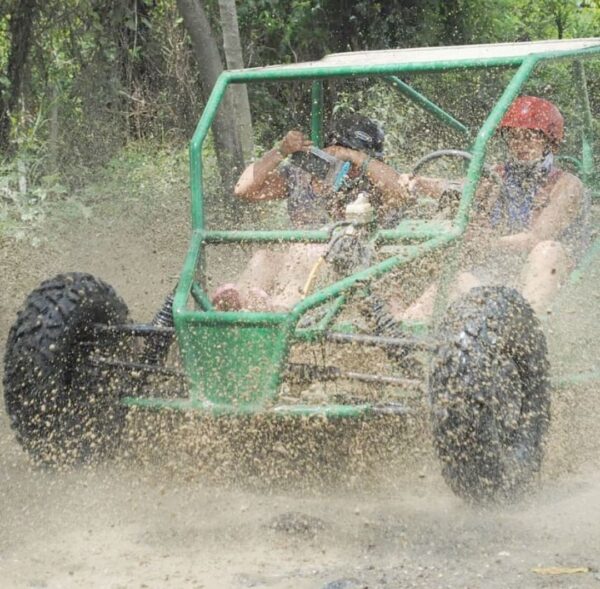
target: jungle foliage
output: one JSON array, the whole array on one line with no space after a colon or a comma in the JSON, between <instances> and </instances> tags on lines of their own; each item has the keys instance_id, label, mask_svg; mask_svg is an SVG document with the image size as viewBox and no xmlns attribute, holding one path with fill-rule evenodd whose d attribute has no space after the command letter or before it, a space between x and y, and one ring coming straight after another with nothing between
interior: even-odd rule
<instances>
[{"instance_id":1,"label":"jungle foliage","mask_svg":"<svg viewBox=\"0 0 600 589\"><path fill-rule=\"evenodd\" d=\"M219 0L0 0L0 200L15 200L15 194L39 199L81 186L128 145L142 140L153 150L169 145L183 146L190 137L212 83L199 63L183 5L207 17L217 47L215 68L226 68ZM247 0L236 2L241 45L246 66L317 59L330 52L365 49L592 36L600 31L600 3L595 0ZM271 128L269 113L293 103L293 88L273 89L251 95L252 118L258 143L268 143L279 130ZM297 104L297 116L305 112L306 104Z\"/></svg>"}]
</instances>

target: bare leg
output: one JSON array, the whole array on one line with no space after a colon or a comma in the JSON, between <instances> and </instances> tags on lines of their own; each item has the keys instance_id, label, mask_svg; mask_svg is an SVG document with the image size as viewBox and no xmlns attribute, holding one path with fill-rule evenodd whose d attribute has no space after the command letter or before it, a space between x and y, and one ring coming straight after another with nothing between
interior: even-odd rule
<instances>
[{"instance_id":1,"label":"bare leg","mask_svg":"<svg viewBox=\"0 0 600 589\"><path fill-rule=\"evenodd\" d=\"M242 309L258 311L267 311L273 309L268 292L272 290L278 269L285 258L285 253L262 250L256 251L244 269L236 283L230 283L219 286L213 293L213 303L218 310L238 310Z\"/></svg>"},{"instance_id":2,"label":"bare leg","mask_svg":"<svg viewBox=\"0 0 600 589\"><path fill-rule=\"evenodd\" d=\"M244 309L258 311L287 311L300 299L301 291L314 265L325 251L327 246L320 244L293 244L286 252L273 252L259 249L253 256L235 284L224 285L215 291L213 302L218 309L225 310Z\"/></svg>"},{"instance_id":3,"label":"bare leg","mask_svg":"<svg viewBox=\"0 0 600 589\"><path fill-rule=\"evenodd\" d=\"M452 290L451 297L452 300L456 299L459 296L465 294L475 287L481 286L481 281L469 272L460 273Z\"/></svg>"},{"instance_id":4,"label":"bare leg","mask_svg":"<svg viewBox=\"0 0 600 589\"><path fill-rule=\"evenodd\" d=\"M523 295L532 306L536 313L541 313L546 311L549 304L567 276L571 265L567 254L562 244L556 241L544 241L537 244L530 253L521 274L521 283L523 287Z\"/></svg>"},{"instance_id":5,"label":"bare leg","mask_svg":"<svg viewBox=\"0 0 600 589\"><path fill-rule=\"evenodd\" d=\"M544 312L548 305L567 276L571 265L567 254L564 248L558 241L544 241L536 245L530 253L521 274L521 280L523 296L527 299L537 313ZM437 293L437 284L432 284L420 297L401 314L401 319L412 321L421 321L430 317L433 312L434 303ZM462 272L458 277L452 291L451 298L454 299L458 296L467 292L481 283L472 273Z\"/></svg>"},{"instance_id":6,"label":"bare leg","mask_svg":"<svg viewBox=\"0 0 600 589\"><path fill-rule=\"evenodd\" d=\"M252 257L240 275L236 283L237 286L244 297L248 294L251 288L258 288L263 290L269 292L273 289L278 271L287 256L286 252L277 252L260 249L254 253Z\"/></svg>"},{"instance_id":7,"label":"bare leg","mask_svg":"<svg viewBox=\"0 0 600 589\"><path fill-rule=\"evenodd\" d=\"M433 283L424 291L422 295L403 312L399 318L408 321L422 321L430 317L433 313L435 299L437 295L437 284Z\"/></svg>"},{"instance_id":8,"label":"bare leg","mask_svg":"<svg viewBox=\"0 0 600 589\"><path fill-rule=\"evenodd\" d=\"M273 308L279 310L287 310L300 300L302 288L305 284L314 265L325 252L327 246L320 244L294 244L289 249L279 266L275 269L277 276L272 292L272 300Z\"/></svg>"},{"instance_id":9,"label":"bare leg","mask_svg":"<svg viewBox=\"0 0 600 589\"><path fill-rule=\"evenodd\" d=\"M400 316L401 320L414 321L422 321L431 317L433 313L435 301L437 294L437 284L435 283L429 286L422 295L403 312ZM461 272L458 276L452 289L451 296L452 300L465 293L475 287L480 286L480 281L472 274L468 272Z\"/></svg>"}]
</instances>

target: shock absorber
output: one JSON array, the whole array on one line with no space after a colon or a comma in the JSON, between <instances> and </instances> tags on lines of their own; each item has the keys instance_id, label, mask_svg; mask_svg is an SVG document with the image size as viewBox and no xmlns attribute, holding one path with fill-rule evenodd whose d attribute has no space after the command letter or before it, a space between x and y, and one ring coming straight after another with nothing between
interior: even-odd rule
<instances>
[{"instance_id":1,"label":"shock absorber","mask_svg":"<svg viewBox=\"0 0 600 589\"><path fill-rule=\"evenodd\" d=\"M160 327L170 328L174 326L172 310L173 303L174 297L174 293L170 293L166 298L161 307L154 317L151 323L155 326Z\"/></svg>"},{"instance_id":2,"label":"shock absorber","mask_svg":"<svg viewBox=\"0 0 600 589\"><path fill-rule=\"evenodd\" d=\"M375 335L383 337L400 338L404 337L405 335L400 324L388 310L386 302L380 297L373 293L369 293L361 302L360 306L360 310L363 315L373 326ZM410 350L409 346L405 347L394 346L394 347L385 348L388 357L393 360L401 360L405 358Z\"/></svg>"},{"instance_id":3,"label":"shock absorber","mask_svg":"<svg viewBox=\"0 0 600 589\"><path fill-rule=\"evenodd\" d=\"M361 303L361 310L364 316L372 322L375 334L379 336L392 337L402 337L404 334L400 325L389 311L386 302L380 297L371 292Z\"/></svg>"},{"instance_id":4,"label":"shock absorber","mask_svg":"<svg viewBox=\"0 0 600 589\"><path fill-rule=\"evenodd\" d=\"M151 334L147 337L143 357L143 363L155 365L164 361L173 339L173 332L163 333L156 332ZM151 321L151 325L160 328L173 328L174 326L172 309L173 305L174 293L172 293L167 296L162 305Z\"/></svg>"}]
</instances>

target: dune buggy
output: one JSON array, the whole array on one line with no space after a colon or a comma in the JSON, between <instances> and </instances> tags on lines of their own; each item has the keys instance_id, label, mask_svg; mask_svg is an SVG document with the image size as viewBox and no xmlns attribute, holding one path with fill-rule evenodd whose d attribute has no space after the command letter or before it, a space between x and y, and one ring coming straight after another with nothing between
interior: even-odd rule
<instances>
[{"instance_id":1,"label":"dune buggy","mask_svg":"<svg viewBox=\"0 0 600 589\"><path fill-rule=\"evenodd\" d=\"M374 285L386 276L408 290L415 262L437 255L442 282L450 283L457 266L454 260L468 225L490 141L506 109L540 69L552 64L566 77L575 115L567 123L573 138L567 159L592 193L595 189L594 124L586 84L586 68L598 67L600 38L509 44L377 51L328 55L320 61L225 72L217 81L190 144L192 236L177 287L150 323L130 323L126 305L110 286L89 274L69 272L45 281L29 295L8 336L5 359L4 388L6 407L18 440L35 459L48 463L85 460L104 454L116 445L130 407L187 410L228 418L259 413L293 417L347 418L407 414L415 393L428 402L435 445L446 481L459 496L476 501L517 496L526 488L540 468L550 416L549 364L543 328L519 292L502 285L480 287L448 305L448 289L440 289L435 315L429 322L411 323L395 320ZM204 208L211 190L204 153L212 123L229 86L236 84L293 84L310 95L311 136L315 145L322 145L324 122L344 83L368 85L376 80L435 123L435 135L446 127L453 135L451 141L466 165L466 179L450 216L413 216L408 212L390 228L358 218L317 229L210 227L214 220ZM345 255L357 248L370 253L344 265L330 281L302 297L289 312L217 311L208 295L229 257L228 248L246 255L254 247L281 247L300 242L346 245L335 250ZM444 84L462 84L462 77L471 72L483 73L469 98L480 104L470 123L459 120L408 81L422 74L428 81L446 75ZM367 372L347 367L345 360L368 355L372 349L386 359L387 368ZM580 276L600 253L597 241L577 269ZM311 396L312 383L336 383ZM497 96L476 94L486 87L498 88ZM181 365L167 362L175 347ZM418 164L447 154L435 152Z\"/></svg>"}]
</instances>

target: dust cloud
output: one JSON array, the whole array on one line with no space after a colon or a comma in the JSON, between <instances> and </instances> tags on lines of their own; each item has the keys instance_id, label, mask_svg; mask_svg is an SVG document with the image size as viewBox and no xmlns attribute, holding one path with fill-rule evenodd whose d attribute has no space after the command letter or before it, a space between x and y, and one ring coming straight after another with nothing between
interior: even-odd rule
<instances>
[{"instance_id":1,"label":"dust cloud","mask_svg":"<svg viewBox=\"0 0 600 589\"><path fill-rule=\"evenodd\" d=\"M0 420L1 502L0 513L0 586L10 588L251 587L325 589L420 587L600 587L600 497L598 384L587 384L554 390L552 422L544 467L535 492L517 504L483 509L469 506L453 495L442 480L432 448L426 416L403 421L356 422L342 427L316 422L275 425L261 418L239 422L201 421L192 416L134 414L129 423L124 443L116 459L96 467L53 471L33 466L16 442L5 415ZM185 202L142 226L128 215L100 209L90 218L76 224L49 218L40 246L6 240L0 243L0 262L4 282L0 297L1 353L9 327L22 300L44 278L69 270L90 272L112 284L128 304L135 319L149 320L173 285L187 246ZM594 267L562 305L559 319L547 327L553 362L561 372L597 365L600 270ZM534 567L583 567L590 572L549 577L531 571Z\"/></svg>"}]
</instances>

